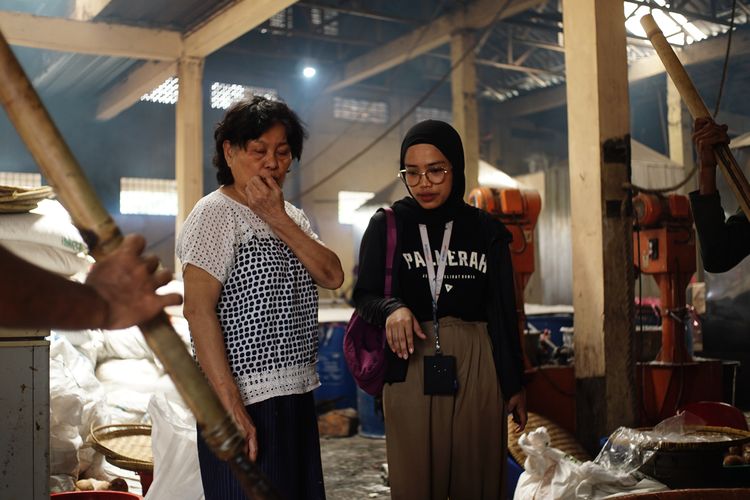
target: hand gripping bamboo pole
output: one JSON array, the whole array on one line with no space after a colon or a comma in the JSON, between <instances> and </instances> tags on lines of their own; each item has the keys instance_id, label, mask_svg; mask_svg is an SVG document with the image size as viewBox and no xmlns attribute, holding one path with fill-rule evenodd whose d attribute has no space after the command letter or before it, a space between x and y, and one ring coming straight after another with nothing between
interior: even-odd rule
<instances>
[{"instance_id":1,"label":"hand gripping bamboo pole","mask_svg":"<svg viewBox=\"0 0 750 500\"><path fill-rule=\"evenodd\" d=\"M112 252L123 241L121 232L99 201L77 162L54 124L2 34L0 32L0 100L13 124L45 176L70 214L75 224L88 244L92 255L98 259ZM148 344L163 364L179 392L192 411L206 441L212 450L220 459L228 461L248 498L265 500L279 498L266 478L249 459L244 451L245 441L234 422L224 408L171 326L166 315L162 314L140 327Z\"/></svg>"},{"instance_id":2,"label":"hand gripping bamboo pole","mask_svg":"<svg viewBox=\"0 0 750 500\"><path fill-rule=\"evenodd\" d=\"M641 24L663 64L694 119L705 117L710 118L712 117L694 86L688 74L651 15L647 14L641 18ZM727 145L723 144L714 146L714 151L721 169L747 218L750 220L750 185Z\"/></svg>"}]
</instances>

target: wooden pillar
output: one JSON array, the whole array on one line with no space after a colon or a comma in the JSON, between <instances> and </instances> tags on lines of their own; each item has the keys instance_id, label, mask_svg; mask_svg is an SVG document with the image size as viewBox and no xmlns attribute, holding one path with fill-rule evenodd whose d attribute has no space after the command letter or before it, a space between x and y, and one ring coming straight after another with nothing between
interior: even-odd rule
<instances>
[{"instance_id":1,"label":"wooden pillar","mask_svg":"<svg viewBox=\"0 0 750 500\"><path fill-rule=\"evenodd\" d=\"M621 210L628 193L620 186L629 179L629 111L625 29L621 0L563 0L563 19L565 39L573 259L573 285L577 428L579 440L590 450L596 449L598 439L622 425L633 426L636 422L636 395L634 380L634 355L632 345L634 322L633 304L632 219Z\"/></svg>"},{"instance_id":2,"label":"wooden pillar","mask_svg":"<svg viewBox=\"0 0 750 500\"><path fill-rule=\"evenodd\" d=\"M465 157L466 197L478 184L479 152L479 124L476 100L476 70L474 54L472 50L456 68L451 76L452 107L453 125L461 136L463 144ZM455 65L473 45L475 35L468 31L461 30L451 34L451 64Z\"/></svg>"},{"instance_id":3,"label":"wooden pillar","mask_svg":"<svg viewBox=\"0 0 750 500\"><path fill-rule=\"evenodd\" d=\"M179 88L179 97L176 107L176 178L178 205L175 230L175 238L179 234L183 223L195 204L203 195L203 148L202 113L202 82L204 58L185 57L179 60L178 68ZM180 264L176 263L175 272L180 273Z\"/></svg>"}]
</instances>

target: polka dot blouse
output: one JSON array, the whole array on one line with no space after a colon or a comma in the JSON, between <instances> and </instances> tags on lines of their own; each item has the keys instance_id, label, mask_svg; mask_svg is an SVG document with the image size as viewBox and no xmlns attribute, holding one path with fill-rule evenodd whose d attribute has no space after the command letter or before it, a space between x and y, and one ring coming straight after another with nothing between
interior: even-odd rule
<instances>
[{"instance_id":1,"label":"polka dot blouse","mask_svg":"<svg viewBox=\"0 0 750 500\"><path fill-rule=\"evenodd\" d=\"M223 334L230 368L246 405L278 396L305 393L321 385L316 370L318 343L318 300L317 289L310 275L288 246L274 234L268 225L246 206L235 201L217 190L200 200L187 218L177 242L176 252L183 265L191 264L204 270L223 284L216 311ZM309 236L319 241L304 213L287 202L285 211Z\"/></svg>"}]
</instances>

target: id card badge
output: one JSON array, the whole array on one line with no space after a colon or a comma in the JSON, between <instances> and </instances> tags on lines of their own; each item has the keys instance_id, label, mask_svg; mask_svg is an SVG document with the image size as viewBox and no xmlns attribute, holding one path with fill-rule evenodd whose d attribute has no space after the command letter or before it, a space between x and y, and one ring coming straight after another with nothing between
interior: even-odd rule
<instances>
[{"instance_id":1,"label":"id card badge","mask_svg":"<svg viewBox=\"0 0 750 500\"><path fill-rule=\"evenodd\" d=\"M456 370L456 356L437 354L432 356L424 356L423 360L424 364L424 395L454 395L458 389L458 382Z\"/></svg>"}]
</instances>

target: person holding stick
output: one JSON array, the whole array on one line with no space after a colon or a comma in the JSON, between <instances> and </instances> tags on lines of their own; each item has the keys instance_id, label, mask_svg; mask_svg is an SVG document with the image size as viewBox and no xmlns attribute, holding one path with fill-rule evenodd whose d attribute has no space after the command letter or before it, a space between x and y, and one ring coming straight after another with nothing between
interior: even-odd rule
<instances>
[{"instance_id":1,"label":"person holding stick","mask_svg":"<svg viewBox=\"0 0 750 500\"><path fill-rule=\"evenodd\" d=\"M49 328L70 329L93 328L120 329L143 323L152 318L166 306L181 304L181 297L177 294L157 295L154 290L168 283L171 278L171 272L167 270L157 270L159 260L154 256L142 256L146 241L139 235L133 234L125 237L121 245L113 252L93 265L85 283L81 284L40 268L26 261L0 246L0 326L12 328Z\"/></svg>"},{"instance_id":2,"label":"person holding stick","mask_svg":"<svg viewBox=\"0 0 750 500\"><path fill-rule=\"evenodd\" d=\"M726 219L719 193L716 186L716 172L717 162L714 152L714 145L729 144L726 125L719 125L709 118L697 118L694 124L693 141L697 151L699 164L699 189L690 193L691 206L700 243L701 254L705 270L714 273L727 272L750 254L750 224L742 210Z\"/></svg>"}]
</instances>

